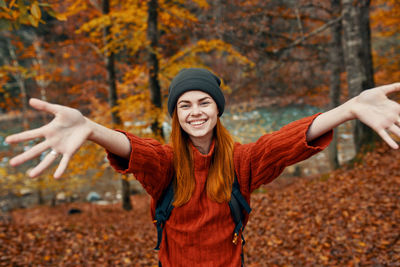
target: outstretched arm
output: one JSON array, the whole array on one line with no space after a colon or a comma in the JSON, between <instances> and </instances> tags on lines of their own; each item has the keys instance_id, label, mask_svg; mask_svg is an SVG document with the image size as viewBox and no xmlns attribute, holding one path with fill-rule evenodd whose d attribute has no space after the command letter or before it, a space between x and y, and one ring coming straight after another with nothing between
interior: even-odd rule
<instances>
[{"instance_id":1,"label":"outstretched arm","mask_svg":"<svg viewBox=\"0 0 400 267\"><path fill-rule=\"evenodd\" d=\"M396 150L399 147L397 143L391 138L388 132L390 132L400 137L400 105L396 102L388 99L387 95L391 93L400 91L400 83L393 83L395 84L386 85L363 91L361 94L351 99L345 103L333 109L322 114L315 119L311 125L307 133L307 141L309 142L315 139L339 125L349 120L358 119L362 122L370 127L379 134L382 139L391 147Z\"/></svg>"},{"instance_id":2,"label":"outstretched arm","mask_svg":"<svg viewBox=\"0 0 400 267\"><path fill-rule=\"evenodd\" d=\"M42 161L34 168L29 172L29 176L35 177L42 173L57 158L57 154L62 154L62 158L58 167L54 175L55 178L59 178L65 170L72 156L83 144L87 140L93 141L113 153L124 158L129 158L131 148L128 138L123 134L100 125L86 118L77 110L68 107L50 103L36 99L30 99L29 103L33 108L53 114L55 117L50 123L36 129L23 132L9 136L4 140L8 143L17 143L38 138L45 138L42 142L10 160L11 166L16 166L41 155L46 150L51 149L58 153L48 153Z\"/></svg>"}]
</instances>

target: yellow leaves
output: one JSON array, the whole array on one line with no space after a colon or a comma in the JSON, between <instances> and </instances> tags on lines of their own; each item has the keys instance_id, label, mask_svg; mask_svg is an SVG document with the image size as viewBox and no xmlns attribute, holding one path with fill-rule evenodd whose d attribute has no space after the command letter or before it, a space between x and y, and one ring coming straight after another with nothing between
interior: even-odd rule
<instances>
[{"instance_id":1,"label":"yellow leaves","mask_svg":"<svg viewBox=\"0 0 400 267\"><path fill-rule=\"evenodd\" d=\"M198 61L197 55L201 53L210 53L214 51L222 53L228 53L228 57L230 57L236 61L245 65L249 65L251 67L255 66L253 62L235 50L230 44L226 43L221 40L216 39L212 40L200 40L195 44L188 47L177 53L166 61L165 64L162 60L163 65L169 65L183 63L186 61L192 62L194 63L188 64L193 66L198 65Z\"/></svg>"},{"instance_id":2,"label":"yellow leaves","mask_svg":"<svg viewBox=\"0 0 400 267\"><path fill-rule=\"evenodd\" d=\"M41 20L42 16L42 10L44 10L51 15L55 14L54 10L53 10L51 5L47 3L41 3L38 1L29 1L28 3L25 1L19 1L11 0L7 6L7 1L1 0L0 3L0 19L2 19L1 28L6 28L10 29L17 28L22 24L29 25L36 27L41 23L45 21Z\"/></svg>"},{"instance_id":3,"label":"yellow leaves","mask_svg":"<svg viewBox=\"0 0 400 267\"><path fill-rule=\"evenodd\" d=\"M69 7L68 5L68 10L64 13L58 15L62 17L67 17L75 15L87 9L88 8L87 1L83 0L72 0L74 1L69 1L70 3Z\"/></svg>"},{"instance_id":4,"label":"yellow leaves","mask_svg":"<svg viewBox=\"0 0 400 267\"><path fill-rule=\"evenodd\" d=\"M0 177L3 177L7 175L7 172L5 168L1 167L0 168Z\"/></svg>"},{"instance_id":5,"label":"yellow leaves","mask_svg":"<svg viewBox=\"0 0 400 267\"><path fill-rule=\"evenodd\" d=\"M63 13L59 13L52 11L47 12L52 16L56 18L57 20L62 21L66 21L67 19L67 14Z\"/></svg>"},{"instance_id":6,"label":"yellow leaves","mask_svg":"<svg viewBox=\"0 0 400 267\"><path fill-rule=\"evenodd\" d=\"M30 9L32 16L38 21L40 20L41 16L41 11L39 7L39 5L37 1L35 1L32 5Z\"/></svg>"},{"instance_id":7,"label":"yellow leaves","mask_svg":"<svg viewBox=\"0 0 400 267\"><path fill-rule=\"evenodd\" d=\"M183 6L175 4L169 1L159 2L160 8L159 7L160 13L159 11L160 29L168 31L172 28L183 28L186 24L196 22L198 21L197 17L191 13L188 9L183 8ZM201 2L203 1L198 1Z\"/></svg>"},{"instance_id":8,"label":"yellow leaves","mask_svg":"<svg viewBox=\"0 0 400 267\"><path fill-rule=\"evenodd\" d=\"M146 43L147 16L146 9L138 3L130 5L126 2L122 2L120 9L113 8L109 14L99 14L81 26L76 32L77 34L88 33L90 38L93 43L102 48L101 52L112 52L117 53L126 47L129 53L133 54L144 47ZM109 27L110 31L110 35L106 36L107 42L104 42L104 27Z\"/></svg>"}]
</instances>

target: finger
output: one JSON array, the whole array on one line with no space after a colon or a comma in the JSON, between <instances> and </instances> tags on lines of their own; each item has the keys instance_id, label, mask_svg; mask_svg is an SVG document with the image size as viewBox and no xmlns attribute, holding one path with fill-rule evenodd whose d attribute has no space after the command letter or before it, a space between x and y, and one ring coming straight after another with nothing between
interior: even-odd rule
<instances>
[{"instance_id":1,"label":"finger","mask_svg":"<svg viewBox=\"0 0 400 267\"><path fill-rule=\"evenodd\" d=\"M64 172L67 167L68 164L70 159L70 156L65 154L62 158L57 169L54 174L54 178L58 179L58 178L62 177L61 176Z\"/></svg>"},{"instance_id":2,"label":"finger","mask_svg":"<svg viewBox=\"0 0 400 267\"><path fill-rule=\"evenodd\" d=\"M32 178L36 177L39 175L52 164L57 157L58 155L56 154L48 153L42 161L34 168L29 172L29 176Z\"/></svg>"},{"instance_id":3,"label":"finger","mask_svg":"<svg viewBox=\"0 0 400 267\"><path fill-rule=\"evenodd\" d=\"M29 101L29 104L34 108L38 110L45 111L50 113L55 114L59 111L59 105L54 104L41 100L35 98L31 98Z\"/></svg>"},{"instance_id":4,"label":"finger","mask_svg":"<svg viewBox=\"0 0 400 267\"><path fill-rule=\"evenodd\" d=\"M46 141L42 141L44 142L39 143L23 153L15 157L10 160L10 165L15 166L19 165L25 162L38 156L50 147Z\"/></svg>"},{"instance_id":5,"label":"finger","mask_svg":"<svg viewBox=\"0 0 400 267\"><path fill-rule=\"evenodd\" d=\"M383 128L382 130L378 131L378 133L380 136L391 148L396 149L399 147L398 145L389 135Z\"/></svg>"},{"instance_id":6,"label":"finger","mask_svg":"<svg viewBox=\"0 0 400 267\"><path fill-rule=\"evenodd\" d=\"M395 136L392 136L392 139L396 140L395 141L399 139L400 137L400 129L398 125L394 124L388 129L390 132L391 133Z\"/></svg>"},{"instance_id":7,"label":"finger","mask_svg":"<svg viewBox=\"0 0 400 267\"><path fill-rule=\"evenodd\" d=\"M43 128L45 127L41 127L36 129L26 131L16 134L11 135L7 137L6 136L5 142L9 143L9 144L27 141L31 140L36 138L43 137Z\"/></svg>"},{"instance_id":8,"label":"finger","mask_svg":"<svg viewBox=\"0 0 400 267\"><path fill-rule=\"evenodd\" d=\"M400 91L400 83L392 83L394 84L385 85L381 87L385 94L394 93L392 92Z\"/></svg>"}]
</instances>

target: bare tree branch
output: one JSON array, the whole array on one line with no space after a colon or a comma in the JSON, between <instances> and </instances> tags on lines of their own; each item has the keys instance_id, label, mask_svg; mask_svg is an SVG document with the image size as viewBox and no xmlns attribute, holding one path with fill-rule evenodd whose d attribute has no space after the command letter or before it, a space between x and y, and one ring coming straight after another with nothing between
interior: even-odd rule
<instances>
[{"instance_id":1,"label":"bare tree branch","mask_svg":"<svg viewBox=\"0 0 400 267\"><path fill-rule=\"evenodd\" d=\"M306 40L324 31L329 28L333 25L338 22L342 19L342 15L330 21L316 29L298 39L294 41L290 44L284 47L277 49L272 52L275 54L279 54L289 49L299 45L305 41Z\"/></svg>"}]
</instances>

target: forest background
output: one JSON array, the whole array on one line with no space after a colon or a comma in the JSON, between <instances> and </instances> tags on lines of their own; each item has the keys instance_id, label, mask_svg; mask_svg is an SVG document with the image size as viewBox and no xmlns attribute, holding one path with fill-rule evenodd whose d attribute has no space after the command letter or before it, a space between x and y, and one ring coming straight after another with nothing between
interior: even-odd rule
<instances>
[{"instance_id":1,"label":"forest background","mask_svg":"<svg viewBox=\"0 0 400 267\"><path fill-rule=\"evenodd\" d=\"M400 80L400 28L400 3L396 1L329 0L323 1L272 1L140 0L115 1L109 0L19 1L0 0L0 106L0 154L0 199L3 212L30 206L34 203L56 206L60 203L85 199L89 191L99 191L102 199L110 202L121 201L123 209L134 211L141 219L131 228L138 229L149 219L146 210L148 199L144 196L130 196L140 190L133 177L121 176L111 170L101 147L88 143L74 156L63 179L53 180L51 170L35 180L27 178L26 170L39 162L28 163L18 168L10 168L7 163L9 158L34 145L38 140L18 146L4 144L4 137L12 133L37 127L51 120L50 116L30 110L27 101L32 97L77 108L90 118L104 125L129 131L144 137L151 137L167 142L169 120L166 109L169 82L184 67L206 67L223 79L222 85L228 104L226 123L244 129L244 133L232 130L237 141L247 141L275 129L253 124L257 108L275 109L293 106L321 111L336 106L365 89ZM314 159L310 166L323 161L314 178L303 179L284 193L288 197L283 199L279 189L263 190L254 197L253 204L263 210L252 218L265 228L250 224L247 230L252 238L247 255L254 266L267 266L293 263L354 264L373 262L379 264L396 262L398 253L399 193L393 191L393 183L400 184L396 166L399 157L393 153L388 159L385 148L375 144L375 138L364 126L350 124L345 127L325 158ZM0 256L0 262L21 264L25 262L66 263L88 261L130 265L142 258L140 266L156 264L155 253L139 249L143 241L150 250L155 232L147 228L147 233L127 232L117 222L135 216L118 208L119 204L104 208L81 205L82 221L89 220L93 228L87 229L72 220L60 223L72 204L62 204L57 210L33 209L4 213L0 230L0 251L10 252ZM358 202L365 197L358 188L368 173L358 167L366 164L376 172L381 161L387 166L393 166L391 174L384 174L388 183L383 185L372 177L366 188L375 188L376 205L386 210L371 211L371 203ZM327 191L328 186L341 194L323 196L334 202L353 190L360 191L353 198L329 209L307 203L321 191ZM347 135L355 136L351 167L338 157L338 148L348 147ZM67 241L49 249L49 233L40 226L44 224L58 234ZM272 223L276 217L298 222L296 226L265 226L266 215ZM293 168L289 176L309 176L304 167ZM265 211L264 202L271 206L280 204L279 212ZM356 223L360 217L368 217L373 227ZM116 240L122 236L131 244L122 249ZM276 122L261 118L261 124L280 125ZM113 222L104 219L104 212L113 214ZM306 203L299 205L297 195L303 195ZM337 185L332 181L340 177L345 185ZM304 231L300 221L306 222L304 227L321 231ZM352 176L352 183L347 183L347 176ZM265 234L259 240L257 232ZM88 247L83 254L81 246ZM293 240L286 238L288 231ZM341 216L331 216L337 211ZM68 249L68 242L75 244ZM93 223L101 219L103 224ZM53 218L51 212L60 216ZM356 207L364 206L360 212ZM331 203L325 199L321 203Z\"/></svg>"}]
</instances>

